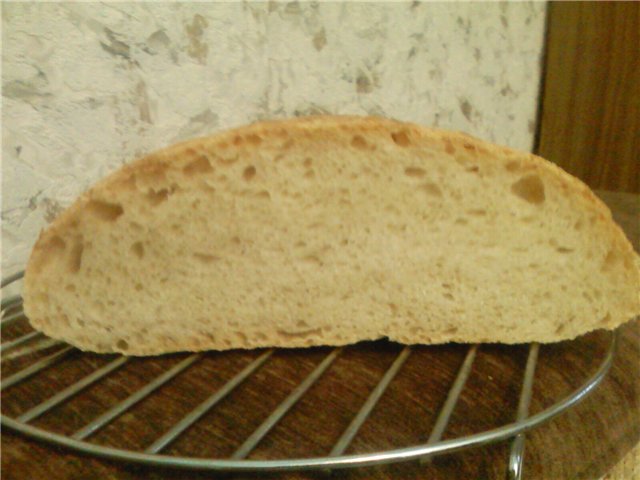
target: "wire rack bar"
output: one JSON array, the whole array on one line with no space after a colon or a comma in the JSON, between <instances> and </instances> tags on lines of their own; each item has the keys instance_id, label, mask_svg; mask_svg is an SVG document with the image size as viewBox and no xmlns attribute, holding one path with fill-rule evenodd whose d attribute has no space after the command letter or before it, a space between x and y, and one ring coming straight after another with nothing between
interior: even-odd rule
<instances>
[{"instance_id":1,"label":"wire rack bar","mask_svg":"<svg viewBox=\"0 0 640 480\"><path fill-rule=\"evenodd\" d=\"M73 351L75 347L69 346L38 361L25 369L21 370L0 382L0 392L18 383L52 365Z\"/></svg>"},{"instance_id":2,"label":"wire rack bar","mask_svg":"<svg viewBox=\"0 0 640 480\"><path fill-rule=\"evenodd\" d=\"M22 304L23 300L21 295L20 294L16 294L5 298L1 300L0 306L0 310L4 311L14 307L18 305Z\"/></svg>"},{"instance_id":3,"label":"wire rack bar","mask_svg":"<svg viewBox=\"0 0 640 480\"><path fill-rule=\"evenodd\" d=\"M411 347L405 346L398 356L371 393L359 411L350 424L331 450L329 457L335 457L341 455L346 449L353 439L393 379L407 359L411 352Z\"/></svg>"},{"instance_id":4,"label":"wire rack bar","mask_svg":"<svg viewBox=\"0 0 640 480\"><path fill-rule=\"evenodd\" d=\"M476 355L478 348L477 344L470 347L460 368L443 406L439 413L431 433L426 444L432 444L438 442L441 438L447 426L458 401L459 397L470 374Z\"/></svg>"},{"instance_id":5,"label":"wire rack bar","mask_svg":"<svg viewBox=\"0 0 640 480\"><path fill-rule=\"evenodd\" d=\"M619 332L612 332L609 348L602 361L594 373L573 392L546 409L528 417L519 422L515 421L497 428L462 437L445 440L432 445L421 445L370 453L346 455L338 457L297 458L278 460L240 460L182 457L135 452L81 441L62 435L47 431L2 415L0 419L2 425L37 439L70 448L80 452L106 458L154 466L225 472L252 472L308 470L319 470L361 467L407 461L447 453L452 453L466 449L506 440L541 425L579 403L601 383L612 365L617 347Z\"/></svg>"},{"instance_id":6,"label":"wire rack bar","mask_svg":"<svg viewBox=\"0 0 640 480\"><path fill-rule=\"evenodd\" d=\"M516 420L519 422L527 418L529 410L532 393L535 369L537 362L539 351L539 344L534 343L530 345L518 407ZM521 480L522 474L524 455L525 436L524 433L520 433L513 439L510 449L508 468L508 476L509 480Z\"/></svg>"},{"instance_id":7,"label":"wire rack bar","mask_svg":"<svg viewBox=\"0 0 640 480\"><path fill-rule=\"evenodd\" d=\"M273 354L274 350L270 349L254 360L246 367L229 381L219 390L212 395L176 424L168 431L145 450L145 453L156 454L177 438L180 434L194 423L224 398L254 372L265 363L268 358Z\"/></svg>"},{"instance_id":8,"label":"wire rack bar","mask_svg":"<svg viewBox=\"0 0 640 480\"><path fill-rule=\"evenodd\" d=\"M3 353L7 351L20 346L26 343L35 338L39 337L43 335L40 331L34 331L20 337L16 339L5 342L0 345L0 353Z\"/></svg>"},{"instance_id":9,"label":"wire rack bar","mask_svg":"<svg viewBox=\"0 0 640 480\"><path fill-rule=\"evenodd\" d=\"M20 279L24 276L24 270L22 271L16 272L15 274L8 276L7 277L2 279L0 284L0 288L3 288L11 283L12 283ZM2 303L2 309L4 309L4 300Z\"/></svg>"},{"instance_id":10,"label":"wire rack bar","mask_svg":"<svg viewBox=\"0 0 640 480\"><path fill-rule=\"evenodd\" d=\"M52 347L62 345L62 342L50 338L44 337L38 341L28 347L16 350L9 353L3 353L2 360L12 360L21 357L25 356L30 355L41 350L52 348Z\"/></svg>"},{"instance_id":11,"label":"wire rack bar","mask_svg":"<svg viewBox=\"0 0 640 480\"><path fill-rule=\"evenodd\" d=\"M61 391L49 399L43 402L17 417L17 420L26 423L31 421L45 413L49 410L73 396L113 371L122 366L129 361L130 357L119 357L75 383Z\"/></svg>"},{"instance_id":12,"label":"wire rack bar","mask_svg":"<svg viewBox=\"0 0 640 480\"><path fill-rule=\"evenodd\" d=\"M71 437L80 441L93 434L121 415L130 408L145 398L160 387L176 376L202 357L202 353L196 353L189 356L164 373L155 378L154 380L119 403L73 434Z\"/></svg>"},{"instance_id":13,"label":"wire rack bar","mask_svg":"<svg viewBox=\"0 0 640 480\"><path fill-rule=\"evenodd\" d=\"M303 382L298 385L295 389L245 441L231 456L232 459L241 459L246 458L249 454L265 436L277 423L298 401L307 391L322 375L329 367L341 352L343 348L336 348L309 374Z\"/></svg>"},{"instance_id":14,"label":"wire rack bar","mask_svg":"<svg viewBox=\"0 0 640 480\"><path fill-rule=\"evenodd\" d=\"M25 313L21 311L16 313L8 315L0 321L0 328L3 328L13 323L18 320L25 318L26 318Z\"/></svg>"}]
</instances>

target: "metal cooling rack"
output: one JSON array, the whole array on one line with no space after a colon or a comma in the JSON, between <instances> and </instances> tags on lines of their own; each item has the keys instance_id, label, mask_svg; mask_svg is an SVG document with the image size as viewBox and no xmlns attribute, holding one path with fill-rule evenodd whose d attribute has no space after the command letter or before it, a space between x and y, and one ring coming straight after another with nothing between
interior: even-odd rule
<instances>
[{"instance_id":1,"label":"metal cooling rack","mask_svg":"<svg viewBox=\"0 0 640 480\"><path fill-rule=\"evenodd\" d=\"M129 362L129 357L120 356L14 419L3 414L0 418L2 425L36 439L70 448L84 453L106 458L150 465L202 470L232 472L245 471L326 470L367 466L414 460L427 461L432 457L505 440L511 440L507 476L511 480L522 479L525 433L577 404L599 385L609 370L614 358L618 333L613 331L608 350L594 374L569 395L546 409L529 416L529 408L539 347L536 343L530 344L515 421L497 428L462 437L441 440L459 397L470 374L479 345L470 346L428 439L426 444L370 453L344 455L344 453L375 406L412 352L411 346L405 346L379 381L347 428L327 455L323 457L264 460L251 460L246 458L279 421L323 374L341 352L341 348L334 348L244 442L229 458L196 458L161 454L162 450L268 361L274 350L268 349L143 451L134 451L94 444L87 439L199 360L203 353L191 354L70 436L65 436L33 426L29 423ZM2 343L0 347L3 356L19 347L27 347L20 354L29 354L42 348L61 347L56 352L1 380L0 392L18 384L64 360L75 349L61 342L46 339L38 332L31 332L19 338ZM25 318L22 309L22 299L19 294L2 299L0 328ZM2 281L2 288L21 279L23 271ZM41 341L36 346L29 347L39 337Z\"/></svg>"}]
</instances>

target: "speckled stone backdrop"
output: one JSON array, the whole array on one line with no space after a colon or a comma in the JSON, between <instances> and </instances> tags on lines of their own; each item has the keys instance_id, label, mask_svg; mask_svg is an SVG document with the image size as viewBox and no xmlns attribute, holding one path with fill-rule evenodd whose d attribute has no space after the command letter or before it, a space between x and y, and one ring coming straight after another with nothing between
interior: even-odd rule
<instances>
[{"instance_id":1,"label":"speckled stone backdrop","mask_svg":"<svg viewBox=\"0 0 640 480\"><path fill-rule=\"evenodd\" d=\"M2 116L2 256L3 276L21 268L40 229L93 182L136 156L176 141L259 119L318 113L375 114L465 131L504 144L528 150L532 145L544 25L545 3L275 3L32 3L3 3Z\"/></svg>"}]
</instances>

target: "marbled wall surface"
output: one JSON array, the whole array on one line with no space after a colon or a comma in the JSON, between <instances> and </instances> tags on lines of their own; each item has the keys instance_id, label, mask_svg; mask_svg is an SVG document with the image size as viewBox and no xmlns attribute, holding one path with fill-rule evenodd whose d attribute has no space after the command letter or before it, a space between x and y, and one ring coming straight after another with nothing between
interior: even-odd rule
<instances>
[{"instance_id":1,"label":"marbled wall surface","mask_svg":"<svg viewBox=\"0 0 640 480\"><path fill-rule=\"evenodd\" d=\"M376 114L464 131L524 150L532 147L544 23L545 3L308 3L295 1L286 3L6 3L2 5L2 140L2 256L3 276L21 268L40 229L93 182L136 156L177 141L259 119L318 113Z\"/></svg>"}]
</instances>

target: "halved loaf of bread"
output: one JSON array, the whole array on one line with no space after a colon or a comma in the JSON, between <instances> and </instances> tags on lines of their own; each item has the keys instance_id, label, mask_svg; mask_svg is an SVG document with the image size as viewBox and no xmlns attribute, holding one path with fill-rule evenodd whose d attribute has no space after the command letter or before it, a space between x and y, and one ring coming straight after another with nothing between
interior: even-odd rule
<instances>
[{"instance_id":1,"label":"halved loaf of bread","mask_svg":"<svg viewBox=\"0 0 640 480\"><path fill-rule=\"evenodd\" d=\"M559 341L599 328L612 329L639 313L639 274L633 249L603 203L582 183L540 157L494 145L460 134L377 118L315 117L285 121L260 123L167 148L122 168L85 193L41 234L33 250L25 275L24 305L33 327L85 350L143 355L175 351L280 346L336 345L383 337L405 343Z\"/></svg>"}]
</instances>

